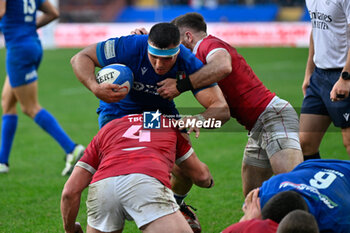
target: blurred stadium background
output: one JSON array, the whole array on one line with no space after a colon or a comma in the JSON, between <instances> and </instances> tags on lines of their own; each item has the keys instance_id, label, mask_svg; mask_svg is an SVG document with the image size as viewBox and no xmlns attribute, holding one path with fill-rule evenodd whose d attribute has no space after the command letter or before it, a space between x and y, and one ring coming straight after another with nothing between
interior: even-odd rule
<instances>
[{"instance_id":1,"label":"blurred stadium background","mask_svg":"<svg viewBox=\"0 0 350 233\"><path fill-rule=\"evenodd\" d=\"M298 0L184 0L68 0L50 0L59 7L61 14L59 21L45 27L40 33L45 47L63 48L70 47L81 47L114 36L119 36L128 34L132 28L143 26L148 29L156 22L169 21L181 14L194 11L201 13L208 23L208 32L218 36L235 46L286 46L307 47L311 27L307 22L309 18L304 1Z\"/></svg>"},{"instance_id":2,"label":"blurred stadium background","mask_svg":"<svg viewBox=\"0 0 350 233\"><path fill-rule=\"evenodd\" d=\"M87 145L98 130L96 109L99 100L74 77L69 61L71 57L84 46L111 37L126 35L136 27L144 26L149 29L155 22L168 21L180 14L193 11L201 12L208 22L208 32L232 43L245 58L266 86L281 97L291 102L298 111L302 101L301 86L304 76L310 27L303 0L189 0L59 0L51 0L59 7L61 14L60 20L40 30L40 35L46 48L43 61L39 70L39 96L41 104L56 116L62 126L73 139L80 143ZM10 159L11 169L10 174L0 175L0 233L24 233L63 232L60 210L60 195L67 177L61 177L60 173L64 165L64 154L56 143L18 109L19 115L18 129ZM193 145L200 158L208 164L217 184L211 191L194 187L186 199L188 203L198 208L197 213L202 225L203 233L218 233L229 225L239 220L242 215L241 209L243 200L240 171L242 155L247 139L247 132L234 121L225 124L235 126L234 130L202 133L199 139L192 138ZM321 145L321 153L324 158L348 159L339 130L333 127L326 135ZM176 104L181 108L200 108L190 93L184 93L176 99ZM86 230L86 210L85 203L87 191L82 199L78 220ZM5 48L0 50L0 78L4 81L5 73ZM138 231L133 223L127 223L124 232L133 233Z\"/></svg>"}]
</instances>

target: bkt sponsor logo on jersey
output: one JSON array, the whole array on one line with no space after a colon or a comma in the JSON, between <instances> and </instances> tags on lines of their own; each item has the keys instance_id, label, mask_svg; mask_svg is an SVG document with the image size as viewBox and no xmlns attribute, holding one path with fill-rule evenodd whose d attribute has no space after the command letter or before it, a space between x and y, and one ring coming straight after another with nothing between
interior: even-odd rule
<instances>
[{"instance_id":1,"label":"bkt sponsor logo on jersey","mask_svg":"<svg viewBox=\"0 0 350 233\"><path fill-rule=\"evenodd\" d=\"M144 112L143 115L143 128L146 129L159 129L161 126L161 114L158 109L156 112Z\"/></svg>"},{"instance_id":2,"label":"bkt sponsor logo on jersey","mask_svg":"<svg viewBox=\"0 0 350 233\"><path fill-rule=\"evenodd\" d=\"M140 82L134 82L133 85L133 89L137 91L141 91L147 93L155 95L159 95L159 92L158 94L157 89L158 87L154 85L144 84Z\"/></svg>"}]
</instances>

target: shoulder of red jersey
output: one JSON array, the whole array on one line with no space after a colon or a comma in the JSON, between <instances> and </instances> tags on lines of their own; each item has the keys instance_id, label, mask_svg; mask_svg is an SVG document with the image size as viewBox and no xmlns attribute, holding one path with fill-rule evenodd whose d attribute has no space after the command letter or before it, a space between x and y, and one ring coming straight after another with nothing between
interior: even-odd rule
<instances>
[{"instance_id":1,"label":"shoulder of red jersey","mask_svg":"<svg viewBox=\"0 0 350 233\"><path fill-rule=\"evenodd\" d=\"M228 43L214 36L209 35L205 38L204 38L201 44L201 46L205 47L206 48L220 48L218 47L226 48L227 46L231 46Z\"/></svg>"},{"instance_id":2,"label":"shoulder of red jersey","mask_svg":"<svg viewBox=\"0 0 350 233\"><path fill-rule=\"evenodd\" d=\"M209 56L210 56L217 51L222 50L224 50L228 52L232 55L232 54L236 53L236 50L230 45L224 41L216 37L209 35L207 37L203 39L203 40L200 44L196 52L196 56L200 58L203 62L204 59L205 61L206 62Z\"/></svg>"}]
</instances>

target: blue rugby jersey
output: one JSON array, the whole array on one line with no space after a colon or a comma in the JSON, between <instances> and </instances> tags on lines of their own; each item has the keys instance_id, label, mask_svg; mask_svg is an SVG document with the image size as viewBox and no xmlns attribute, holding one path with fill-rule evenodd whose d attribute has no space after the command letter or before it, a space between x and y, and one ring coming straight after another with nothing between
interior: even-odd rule
<instances>
[{"instance_id":1,"label":"blue rugby jersey","mask_svg":"<svg viewBox=\"0 0 350 233\"><path fill-rule=\"evenodd\" d=\"M45 0L6 0L6 12L2 20L2 31L4 35L6 43L6 47L9 48L13 47L19 44L31 43L32 41L38 42L39 38L38 37L36 23L36 14L37 10Z\"/></svg>"},{"instance_id":2,"label":"blue rugby jersey","mask_svg":"<svg viewBox=\"0 0 350 233\"><path fill-rule=\"evenodd\" d=\"M171 115L179 114L176 108L174 102L162 98L157 92L157 83L167 78L175 78L177 75L185 73L189 75L200 69L203 65L201 61L194 56L191 51L180 44L180 52L178 55L176 63L170 71L164 75L160 75L156 74L148 58L148 35L131 35L118 38L113 38L98 44L96 51L100 65L104 66L115 63L120 63L129 67L132 71L134 75L134 84L128 95L122 100L117 103L107 103L100 100L100 105L96 113L108 115L109 114L115 115L118 118L129 114L140 113L144 111L154 111L158 109L164 114ZM200 90L195 90L194 94L198 92Z\"/></svg>"},{"instance_id":3,"label":"blue rugby jersey","mask_svg":"<svg viewBox=\"0 0 350 233\"><path fill-rule=\"evenodd\" d=\"M292 172L277 175L264 182L259 192L261 209L273 195L282 191L293 190L301 194L306 201L308 205L310 213L314 215L318 223L320 231L323 232L350 233L350 161L321 159L319 160L308 160L300 164Z\"/></svg>"}]
</instances>

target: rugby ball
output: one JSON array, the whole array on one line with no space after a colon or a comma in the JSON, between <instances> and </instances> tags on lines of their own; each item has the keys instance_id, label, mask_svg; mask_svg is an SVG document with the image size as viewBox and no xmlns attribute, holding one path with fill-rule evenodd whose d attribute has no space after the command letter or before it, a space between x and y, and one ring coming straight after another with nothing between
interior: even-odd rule
<instances>
[{"instance_id":1,"label":"rugby ball","mask_svg":"<svg viewBox=\"0 0 350 233\"><path fill-rule=\"evenodd\" d=\"M96 81L100 84L105 83L117 84L121 87L117 90L120 91L129 92L133 84L133 74L130 68L122 64L119 64L115 63L117 64L112 64L104 67L97 73L96 77Z\"/></svg>"}]
</instances>

